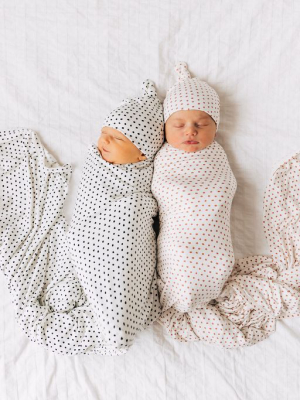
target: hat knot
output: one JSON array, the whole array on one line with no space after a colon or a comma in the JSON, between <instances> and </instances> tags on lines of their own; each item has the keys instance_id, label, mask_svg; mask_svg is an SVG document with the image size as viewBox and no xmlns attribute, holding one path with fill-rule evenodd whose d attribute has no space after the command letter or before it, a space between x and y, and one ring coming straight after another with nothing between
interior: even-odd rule
<instances>
[{"instance_id":1,"label":"hat knot","mask_svg":"<svg viewBox=\"0 0 300 400\"><path fill-rule=\"evenodd\" d=\"M186 79L191 78L191 75L189 71L188 72L187 63L182 61L181 61L177 63L176 63L174 68L177 74L178 74L177 79L177 81L181 81Z\"/></svg>"}]
</instances>

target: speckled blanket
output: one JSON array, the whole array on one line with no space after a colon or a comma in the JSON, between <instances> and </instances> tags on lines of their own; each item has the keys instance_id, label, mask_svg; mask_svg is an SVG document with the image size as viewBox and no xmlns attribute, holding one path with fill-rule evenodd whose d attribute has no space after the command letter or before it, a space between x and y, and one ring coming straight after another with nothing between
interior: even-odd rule
<instances>
[{"instance_id":1,"label":"speckled blanket","mask_svg":"<svg viewBox=\"0 0 300 400\"><path fill-rule=\"evenodd\" d=\"M163 312L159 322L164 325L168 333L177 340L185 342L199 340L229 348L255 344L269 336L275 329L276 319L288 316L299 316L300 250L300 157L298 153L280 166L274 173L265 192L264 203L264 228L272 256L252 256L235 261L230 237L230 213L232 200L236 189L236 182L222 146L215 141L201 152L189 153L175 148L165 143L155 157L152 191L159 205L160 232L158 238L158 280L161 304Z\"/></svg>"},{"instance_id":2,"label":"speckled blanket","mask_svg":"<svg viewBox=\"0 0 300 400\"><path fill-rule=\"evenodd\" d=\"M94 144L90 147L85 163L72 222L69 231L62 210L67 193L71 169L70 165L60 166L42 145L34 131L20 129L0 132L1 201L0 230L0 266L5 275L16 309L17 321L30 339L56 353L72 355L82 353L95 353L107 355L117 355L125 353L132 344L136 333L158 318L160 311L157 290L155 267L156 243L151 218L157 213L157 204L150 192L153 163L141 162L136 168L132 163L121 166L112 165L104 161Z\"/></svg>"}]
</instances>

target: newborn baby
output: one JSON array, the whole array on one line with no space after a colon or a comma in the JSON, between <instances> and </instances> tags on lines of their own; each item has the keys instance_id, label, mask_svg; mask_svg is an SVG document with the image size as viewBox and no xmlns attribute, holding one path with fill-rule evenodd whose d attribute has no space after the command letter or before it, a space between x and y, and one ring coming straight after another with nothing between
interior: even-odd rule
<instances>
[{"instance_id":1,"label":"newborn baby","mask_svg":"<svg viewBox=\"0 0 300 400\"><path fill-rule=\"evenodd\" d=\"M171 331L172 321L185 318L187 326L192 325L188 313L194 310L203 308L212 300L217 298L230 274L234 264L234 257L230 233L230 213L231 205L236 189L236 180L231 170L224 149L214 140L219 122L219 96L207 83L195 78L191 79L185 63L179 63L176 67L178 82L168 90L164 105L165 131L166 141L155 157L152 192L158 203L160 228L158 239L158 281L161 303L163 310L161 321Z\"/></svg>"},{"instance_id":2,"label":"newborn baby","mask_svg":"<svg viewBox=\"0 0 300 400\"><path fill-rule=\"evenodd\" d=\"M68 237L68 242L72 260L87 297L94 309L100 330L105 338L105 344L120 348L130 346L136 333L157 319L160 314L156 275L156 242L153 227L153 218L157 213L157 204L151 193L151 186L154 156L163 143L163 120L162 105L158 99L152 81L146 81L144 85L144 93L142 97L126 100L105 119L97 145L91 145L84 166Z\"/></svg>"},{"instance_id":3,"label":"newborn baby","mask_svg":"<svg viewBox=\"0 0 300 400\"><path fill-rule=\"evenodd\" d=\"M90 353L114 356L124 354L132 344L136 334L157 319L160 314L156 274L156 243L152 217L157 214L157 204L151 193L154 156L163 143L163 117L162 106L150 81L145 81L141 97L126 100L105 119L97 146L92 143L85 161L72 221L68 233L66 219L62 212L68 189L71 167L68 163L61 166L43 146L35 132L23 129L0 132L0 189L2 196L2 206L0 218L0 266L5 276L15 307L17 320L29 339L56 353L70 355Z\"/></svg>"}]
</instances>

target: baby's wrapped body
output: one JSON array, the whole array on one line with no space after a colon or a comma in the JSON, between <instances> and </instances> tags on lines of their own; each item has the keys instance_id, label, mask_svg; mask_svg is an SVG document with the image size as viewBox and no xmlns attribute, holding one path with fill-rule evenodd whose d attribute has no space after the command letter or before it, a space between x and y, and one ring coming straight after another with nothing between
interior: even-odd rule
<instances>
[{"instance_id":1,"label":"baby's wrapped body","mask_svg":"<svg viewBox=\"0 0 300 400\"><path fill-rule=\"evenodd\" d=\"M188 153L165 143L156 156L154 165L155 171L152 184L152 191L159 205L160 232L158 238L158 262L157 266L159 277L160 300L164 311L172 308L184 313L206 305L213 299L217 298L230 274L234 264L234 257L230 233L230 213L231 205L236 189L236 180L229 165L226 154L220 144L214 141L210 145L201 151Z\"/></svg>"},{"instance_id":2,"label":"baby's wrapped body","mask_svg":"<svg viewBox=\"0 0 300 400\"><path fill-rule=\"evenodd\" d=\"M15 308L17 321L31 340L56 353L71 355L86 353L109 355L120 355L125 353L132 344L136 333L157 319L160 314L155 270L156 258L155 234L152 227L152 217L157 213L157 204L150 192L153 164L145 162L121 166L115 166L104 161L95 145L91 145L86 159L71 226L67 234L67 224L62 211L67 192L71 169L70 165L60 166L42 145L35 132L28 130L0 131L0 173L1 203L0 234L0 268L5 275Z\"/></svg>"},{"instance_id":3,"label":"baby's wrapped body","mask_svg":"<svg viewBox=\"0 0 300 400\"><path fill-rule=\"evenodd\" d=\"M183 342L200 340L204 342L230 348L252 345L267 338L276 329L276 319L294 316L299 316L300 302L299 283L300 279L299 264L299 184L300 180L299 153L288 160L276 170L266 190L264 201L264 227L272 256L251 256L236 260L235 265L230 235L230 208L236 188L236 182L223 148L215 141L201 151L190 153L174 148L166 142L155 158L152 191L159 204L160 229L158 239L158 284L161 304L163 308L159 321L173 338Z\"/></svg>"},{"instance_id":4,"label":"baby's wrapped body","mask_svg":"<svg viewBox=\"0 0 300 400\"><path fill-rule=\"evenodd\" d=\"M154 217L157 213L157 204L150 191L153 168L153 163L146 160L136 164L114 165L104 160L96 146L92 145L89 149L88 156L84 165L74 213L68 235L68 242L71 258L86 294L95 311L100 329L108 345L122 347L131 344L136 333L157 319L160 313L160 309L157 291L156 270L156 246L155 233L152 226Z\"/></svg>"},{"instance_id":5,"label":"baby's wrapped body","mask_svg":"<svg viewBox=\"0 0 300 400\"><path fill-rule=\"evenodd\" d=\"M167 92L164 102L164 113L166 142L155 157L152 191L159 204L160 230L158 240L158 285L163 311L159 321L173 338L183 342L199 340L229 348L252 345L266 338L275 330L277 318L299 315L300 302L298 257L299 251L299 155L293 157L277 169L267 187L264 199L264 228L272 256L252 256L237 260L235 264L230 235L230 208L236 189L236 182L223 149L215 140L220 118L220 100L215 90L198 78L191 78L185 62L180 62L174 67L178 75L177 82Z\"/></svg>"},{"instance_id":6,"label":"baby's wrapped body","mask_svg":"<svg viewBox=\"0 0 300 400\"><path fill-rule=\"evenodd\" d=\"M70 165L61 166L43 146L35 132L28 130L0 131L0 183L1 203L0 226L0 268L6 277L8 287L13 297L18 322L31 340L56 353L71 355L86 353L109 355L120 355L125 353L132 344L136 333L146 327L160 316L156 276L156 243L152 217L157 214L157 204L151 193L151 185L154 156L161 146L163 139L163 122L162 107L150 80L143 82L143 96L124 100L120 106L109 114L104 123L106 131L99 138L100 147L91 144L85 161L76 203L69 231L62 210L66 198L71 170ZM118 135L108 134L108 129L119 130Z\"/></svg>"}]
</instances>

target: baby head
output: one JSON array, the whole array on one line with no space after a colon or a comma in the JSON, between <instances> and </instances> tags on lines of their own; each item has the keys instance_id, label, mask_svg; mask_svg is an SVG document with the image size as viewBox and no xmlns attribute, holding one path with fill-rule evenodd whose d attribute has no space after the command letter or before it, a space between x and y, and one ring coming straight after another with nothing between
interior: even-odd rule
<instances>
[{"instance_id":1,"label":"baby head","mask_svg":"<svg viewBox=\"0 0 300 400\"><path fill-rule=\"evenodd\" d=\"M187 68L187 64L183 62L179 62L175 67L178 77L177 83L168 90L164 103L164 112L166 141L173 147L189 152L195 152L203 149L212 143L215 137L218 128L220 117L220 102L219 97L215 90L206 83L198 78L192 78Z\"/></svg>"},{"instance_id":2,"label":"baby head","mask_svg":"<svg viewBox=\"0 0 300 400\"><path fill-rule=\"evenodd\" d=\"M114 164L121 164L136 163L147 160L151 162L163 143L163 114L162 105L155 90L153 82L146 80L142 85L143 94L141 97L131 98L124 100L119 107L112 111L105 119L102 125L101 134L98 140L98 148L103 159L108 162Z\"/></svg>"}]
</instances>

